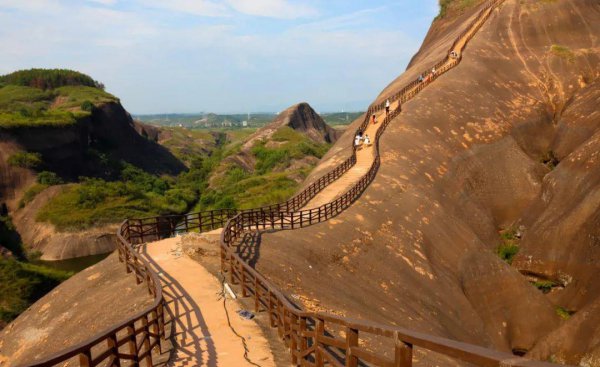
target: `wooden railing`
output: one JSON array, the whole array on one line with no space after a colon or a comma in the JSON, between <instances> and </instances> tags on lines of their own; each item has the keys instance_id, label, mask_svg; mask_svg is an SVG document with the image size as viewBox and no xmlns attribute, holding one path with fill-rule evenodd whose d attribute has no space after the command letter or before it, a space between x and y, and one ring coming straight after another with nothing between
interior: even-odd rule
<instances>
[{"instance_id":1,"label":"wooden railing","mask_svg":"<svg viewBox=\"0 0 600 367\"><path fill-rule=\"evenodd\" d=\"M131 234L140 234L139 227L130 227L130 221L126 220L122 224L117 234L118 238L118 252L120 261L125 263L126 273L133 273L138 284L144 283L154 300L152 304L144 310L122 322L94 336L88 340L53 355L42 360L28 365L41 367L61 365L70 362L83 367L106 366L135 365L143 365L149 367L153 365L153 353L160 354L162 347L161 343L165 338L165 302L162 291L162 285L156 273L147 261L143 259L133 247ZM158 234L163 230L155 223L151 232ZM148 227L143 230L149 232Z\"/></svg>"},{"instance_id":2,"label":"wooden railing","mask_svg":"<svg viewBox=\"0 0 600 367\"><path fill-rule=\"evenodd\" d=\"M142 312L86 341L29 366L53 366L70 361L78 362L80 366L117 366L126 364L151 366L153 353L160 353L161 341L165 339L165 302L158 276L147 261L140 256L134 248L134 244L150 242L182 232L198 231L203 232L223 227L221 238L221 256L222 268L231 283L239 285L243 297L253 297L255 312L267 312L270 325L275 328L290 350L293 364L304 366L412 366L414 348L420 348L480 366L521 366L542 367L554 365L513 356L509 354L401 328L388 326L321 313L307 312L291 302L277 287L262 276L236 253L234 243L249 231L300 228L325 221L346 209L358 198L374 178L380 165L379 139L387 126L401 111L401 105L413 97L434 80L460 62L461 53L457 59L445 59L434 66L438 73L426 81L415 80L400 91L389 97L391 101L400 101L398 107L387 116L378 128L374 141L376 154L370 169L353 187L330 203L308 210L299 210L325 187L339 178L356 164L356 148L348 159L286 202L261 208L238 211L227 209L199 213L126 220L118 230L119 258L125 263L128 274L133 272L138 283L144 282L154 302ZM465 36L469 40L489 16L488 10L504 0L492 0L484 6L477 17L455 42L450 50ZM389 351L377 352L366 347L364 340L378 340L382 344L391 346ZM365 119L357 130L365 130L371 114L384 108L384 102L369 107Z\"/></svg>"}]
</instances>

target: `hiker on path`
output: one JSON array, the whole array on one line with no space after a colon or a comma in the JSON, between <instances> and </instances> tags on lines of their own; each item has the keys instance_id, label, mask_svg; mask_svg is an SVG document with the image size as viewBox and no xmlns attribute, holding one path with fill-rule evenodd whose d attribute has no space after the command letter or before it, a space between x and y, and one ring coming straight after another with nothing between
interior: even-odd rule
<instances>
[{"instance_id":1,"label":"hiker on path","mask_svg":"<svg viewBox=\"0 0 600 367\"><path fill-rule=\"evenodd\" d=\"M389 113L390 109L390 102L388 98L385 103L386 117Z\"/></svg>"},{"instance_id":2,"label":"hiker on path","mask_svg":"<svg viewBox=\"0 0 600 367\"><path fill-rule=\"evenodd\" d=\"M371 143L370 139L368 135L365 135L364 139L364 143L366 146L370 146L371 144Z\"/></svg>"},{"instance_id":3,"label":"hiker on path","mask_svg":"<svg viewBox=\"0 0 600 367\"><path fill-rule=\"evenodd\" d=\"M355 147L360 147L362 143L362 132L359 131L355 138L354 143Z\"/></svg>"},{"instance_id":4,"label":"hiker on path","mask_svg":"<svg viewBox=\"0 0 600 367\"><path fill-rule=\"evenodd\" d=\"M420 74L418 78L418 82L422 83L424 80L423 74Z\"/></svg>"},{"instance_id":5,"label":"hiker on path","mask_svg":"<svg viewBox=\"0 0 600 367\"><path fill-rule=\"evenodd\" d=\"M376 124L376 114L373 114L372 117L372 123L375 124Z\"/></svg>"},{"instance_id":6,"label":"hiker on path","mask_svg":"<svg viewBox=\"0 0 600 367\"><path fill-rule=\"evenodd\" d=\"M435 67L433 67L431 73L433 77L435 77L437 73L437 71Z\"/></svg>"},{"instance_id":7,"label":"hiker on path","mask_svg":"<svg viewBox=\"0 0 600 367\"><path fill-rule=\"evenodd\" d=\"M454 59L458 59L459 56L457 52L453 50L452 52L451 50L450 57Z\"/></svg>"}]
</instances>

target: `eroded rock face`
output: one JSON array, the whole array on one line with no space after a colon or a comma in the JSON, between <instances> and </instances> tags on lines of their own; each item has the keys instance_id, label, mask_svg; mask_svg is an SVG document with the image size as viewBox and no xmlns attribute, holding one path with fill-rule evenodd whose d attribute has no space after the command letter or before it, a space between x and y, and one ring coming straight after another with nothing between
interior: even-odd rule
<instances>
[{"instance_id":1,"label":"eroded rock face","mask_svg":"<svg viewBox=\"0 0 600 367\"><path fill-rule=\"evenodd\" d=\"M68 185L50 186L35 197L33 201L23 208L15 212L13 220L23 243L31 250L41 252L41 260L60 260L112 252L116 249L117 238L116 233L118 225L110 225L100 226L84 230L59 232L51 223L38 222L36 218L38 211L48 203L52 198L60 193Z\"/></svg>"},{"instance_id":2,"label":"eroded rock face","mask_svg":"<svg viewBox=\"0 0 600 367\"><path fill-rule=\"evenodd\" d=\"M280 128L287 126L297 131L305 134L311 139L317 143L332 143L336 141L339 136L337 131L329 126L325 122L312 108L308 103L299 103L288 108L280 113L271 123L264 127L248 138L244 145L244 148L251 148L257 140L267 140Z\"/></svg>"},{"instance_id":3,"label":"eroded rock face","mask_svg":"<svg viewBox=\"0 0 600 367\"><path fill-rule=\"evenodd\" d=\"M403 113L391 123L381 141L382 165L373 183L352 207L329 222L303 229L263 235L257 268L287 291L316 301L319 307L352 316L410 328L509 352L525 353L537 359L597 364L600 332L593 314L600 295L599 188L600 115L598 111L600 70L600 4L596 1L564 1L548 2L507 0L491 17L467 47L460 64L403 106ZM386 87L376 101L384 100L444 57L451 42L463 31L476 9L434 24L420 52L414 57L407 71ZM352 136L346 134L340 138L305 184L326 173L351 153ZM510 266L494 253L502 241L500 231L519 228L521 250ZM530 284L523 273L541 280L553 280L559 285L546 295ZM459 364L436 356L423 357L432 363ZM568 321L558 316L557 310L575 312ZM347 130L354 131L360 120Z\"/></svg>"},{"instance_id":4,"label":"eroded rock face","mask_svg":"<svg viewBox=\"0 0 600 367\"><path fill-rule=\"evenodd\" d=\"M0 364L5 363L9 366L23 365L49 356L62 350L66 347L75 345L119 322L123 321L149 306L153 301L147 291L145 283L137 285L134 276L125 272L124 265L118 261L118 257L115 253L103 261L84 270L63 283L38 301L0 332Z\"/></svg>"},{"instance_id":5,"label":"eroded rock face","mask_svg":"<svg viewBox=\"0 0 600 367\"><path fill-rule=\"evenodd\" d=\"M256 159L251 150L259 141L265 141L268 148L276 148L279 143L271 139L274 134L279 130L283 128L288 127L295 131L303 134L318 144L333 143L341 136L341 132L334 129L325 123L325 122L312 108L308 103L300 103L290 107L283 111L269 124L260 129L248 137L242 146L239 153L230 156L225 159L221 169L230 163L243 169L248 172L253 172L256 164ZM303 157L305 158L295 160L289 170L305 167L313 166L318 162L318 158L310 156ZM220 175L214 175L213 178L218 177ZM303 178L298 179L300 182Z\"/></svg>"},{"instance_id":6,"label":"eroded rock face","mask_svg":"<svg viewBox=\"0 0 600 367\"><path fill-rule=\"evenodd\" d=\"M111 153L117 158L138 166L150 172L175 174L185 169L185 165L165 148L156 143L157 130L149 126L137 124L119 103L107 103L95 109L90 117L82 120L73 125L64 127L35 127L11 129L0 129L0 205L6 203L14 223L26 247L41 251L43 259L57 260L110 252L115 249L115 237L116 226L106 226L78 232L59 232L49 223L38 223L35 219L37 213L60 188L52 187L45 190L31 203L24 208L19 208L19 202L24 192L36 182L35 172L28 169L11 166L7 162L11 155L25 151L38 153L43 157L44 169L52 171L67 179L98 174L86 158L90 148L102 147L103 151Z\"/></svg>"}]
</instances>

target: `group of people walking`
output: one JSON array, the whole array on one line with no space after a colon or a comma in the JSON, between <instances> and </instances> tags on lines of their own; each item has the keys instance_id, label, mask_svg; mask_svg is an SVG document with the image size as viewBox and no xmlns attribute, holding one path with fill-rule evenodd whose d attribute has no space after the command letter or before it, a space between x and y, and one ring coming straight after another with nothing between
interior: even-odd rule
<instances>
[{"instance_id":1,"label":"group of people walking","mask_svg":"<svg viewBox=\"0 0 600 367\"><path fill-rule=\"evenodd\" d=\"M367 133L363 137L363 132L361 131L359 131L356 136L355 138L354 145L358 148L362 146L362 145L371 146L371 141Z\"/></svg>"},{"instance_id":2,"label":"group of people walking","mask_svg":"<svg viewBox=\"0 0 600 367\"><path fill-rule=\"evenodd\" d=\"M435 67L433 67L430 73L425 76L422 74L419 75L418 80L420 83L427 82L428 82L434 79L437 74L437 71Z\"/></svg>"}]
</instances>

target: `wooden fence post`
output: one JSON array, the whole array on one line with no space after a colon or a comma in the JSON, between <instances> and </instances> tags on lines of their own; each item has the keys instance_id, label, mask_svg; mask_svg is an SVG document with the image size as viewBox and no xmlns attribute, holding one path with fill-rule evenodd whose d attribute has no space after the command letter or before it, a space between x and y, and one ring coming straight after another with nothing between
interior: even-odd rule
<instances>
[{"instance_id":1,"label":"wooden fence post","mask_svg":"<svg viewBox=\"0 0 600 367\"><path fill-rule=\"evenodd\" d=\"M244 269L242 262L239 263L240 278L242 293L242 297L246 297L248 296L246 286L246 277Z\"/></svg>"},{"instance_id":2,"label":"wooden fence post","mask_svg":"<svg viewBox=\"0 0 600 367\"><path fill-rule=\"evenodd\" d=\"M148 323L147 316L143 316L141 320L142 320L143 330L143 344L146 355L144 359L144 364L148 367L153 367L152 364L152 352L150 348L150 337Z\"/></svg>"},{"instance_id":3,"label":"wooden fence post","mask_svg":"<svg viewBox=\"0 0 600 367\"><path fill-rule=\"evenodd\" d=\"M260 310L260 291L258 282L258 278L255 274L254 279L254 289L255 303L254 308L256 313L258 313Z\"/></svg>"},{"instance_id":4,"label":"wooden fence post","mask_svg":"<svg viewBox=\"0 0 600 367\"><path fill-rule=\"evenodd\" d=\"M358 367L358 358L352 354L351 347L358 347L358 330L346 326L346 360L345 367Z\"/></svg>"},{"instance_id":5,"label":"wooden fence post","mask_svg":"<svg viewBox=\"0 0 600 367\"><path fill-rule=\"evenodd\" d=\"M290 349L292 356L292 364L299 366L298 359L298 354L299 348L298 337L297 333L294 329L298 322L297 316L292 312L290 315L290 324L289 328L290 334Z\"/></svg>"},{"instance_id":6,"label":"wooden fence post","mask_svg":"<svg viewBox=\"0 0 600 367\"><path fill-rule=\"evenodd\" d=\"M316 367L323 367L324 365L323 356L321 352L322 345L321 347L320 336L324 336L324 320L317 318L316 321L314 341L315 349L315 361Z\"/></svg>"},{"instance_id":7,"label":"wooden fence post","mask_svg":"<svg viewBox=\"0 0 600 367\"><path fill-rule=\"evenodd\" d=\"M411 344L403 342L400 337L398 332L395 332L394 335L395 351L394 366L397 367L412 367L412 361L413 347Z\"/></svg>"},{"instance_id":8,"label":"wooden fence post","mask_svg":"<svg viewBox=\"0 0 600 367\"><path fill-rule=\"evenodd\" d=\"M127 334L128 341L127 343L129 346L129 354L133 356L134 365L138 366L139 360L139 356L135 331L135 323L133 322L126 328L128 336Z\"/></svg>"},{"instance_id":9,"label":"wooden fence post","mask_svg":"<svg viewBox=\"0 0 600 367\"><path fill-rule=\"evenodd\" d=\"M115 358L112 364L112 366L120 367L121 366L118 347L117 338L116 334L112 334L107 340L108 348L110 349L112 354Z\"/></svg>"},{"instance_id":10,"label":"wooden fence post","mask_svg":"<svg viewBox=\"0 0 600 367\"><path fill-rule=\"evenodd\" d=\"M79 354L79 363L81 367L90 367L91 365L91 354L90 350L88 350Z\"/></svg>"}]
</instances>

